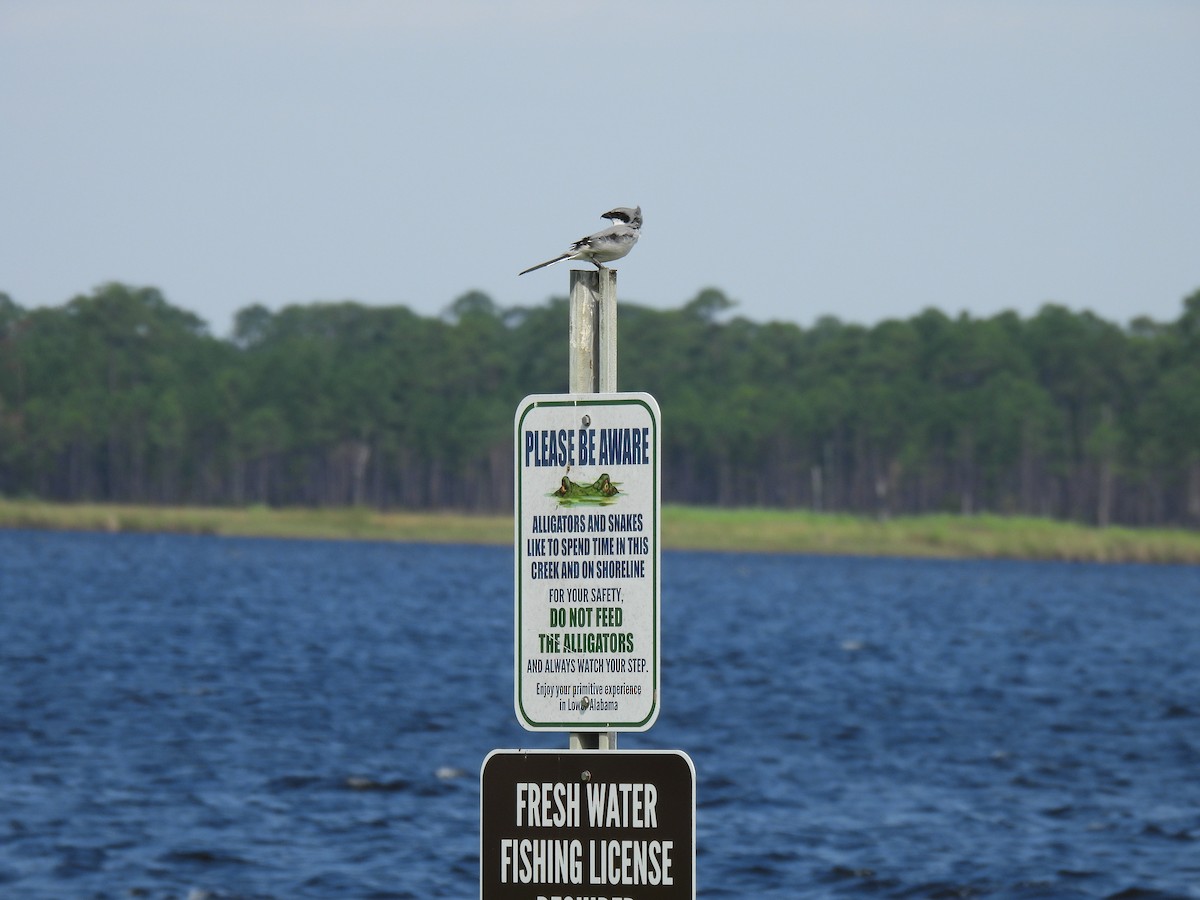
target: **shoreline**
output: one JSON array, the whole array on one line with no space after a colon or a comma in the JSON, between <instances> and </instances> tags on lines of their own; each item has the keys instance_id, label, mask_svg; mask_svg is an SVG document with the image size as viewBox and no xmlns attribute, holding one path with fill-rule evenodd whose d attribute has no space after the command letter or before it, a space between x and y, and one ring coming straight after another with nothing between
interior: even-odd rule
<instances>
[{"instance_id":1,"label":"shoreline","mask_svg":"<svg viewBox=\"0 0 1200 900\"><path fill-rule=\"evenodd\" d=\"M1116 563L1200 564L1200 531L1113 526L1103 528L1037 518L982 515L967 517L945 514L893 518L885 521L845 514L773 509L730 509L663 505L663 549L875 557L1013 559ZM113 504L64 504L0 498L0 528L13 529L199 534L234 537L263 537L508 545L514 540L511 515L397 511L383 512L365 508L171 507Z\"/></svg>"}]
</instances>

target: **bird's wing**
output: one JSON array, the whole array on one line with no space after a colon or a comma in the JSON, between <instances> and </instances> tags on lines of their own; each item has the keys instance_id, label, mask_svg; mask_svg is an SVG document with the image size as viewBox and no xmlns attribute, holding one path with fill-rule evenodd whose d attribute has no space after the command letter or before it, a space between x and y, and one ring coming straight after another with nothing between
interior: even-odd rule
<instances>
[{"instance_id":1,"label":"bird's wing","mask_svg":"<svg viewBox=\"0 0 1200 900\"><path fill-rule=\"evenodd\" d=\"M624 224L619 224L603 230L577 243L581 250L584 246L589 256L594 256L604 261L620 258L627 254L638 238L638 231Z\"/></svg>"},{"instance_id":2,"label":"bird's wing","mask_svg":"<svg viewBox=\"0 0 1200 900\"><path fill-rule=\"evenodd\" d=\"M625 225L615 225L578 240L573 244L570 251L575 252L582 250L593 250L610 245L618 241L624 240L630 231L629 227Z\"/></svg>"}]
</instances>

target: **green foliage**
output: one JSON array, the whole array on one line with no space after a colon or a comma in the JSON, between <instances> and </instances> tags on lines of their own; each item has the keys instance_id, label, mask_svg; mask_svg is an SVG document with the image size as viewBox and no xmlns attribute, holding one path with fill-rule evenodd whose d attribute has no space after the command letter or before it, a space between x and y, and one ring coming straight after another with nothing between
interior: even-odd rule
<instances>
[{"instance_id":1,"label":"green foliage","mask_svg":"<svg viewBox=\"0 0 1200 900\"><path fill-rule=\"evenodd\" d=\"M1137 319L1126 328L1051 304L1025 320L1011 312L980 319L927 310L907 321L887 320L869 328L823 317L812 328L740 318L727 295L710 287L676 311L621 304L620 387L654 393L664 411L664 497L675 502L862 512L878 519L936 511L1047 515L1095 523L1172 524L1200 522L1200 291L1188 298L1173 324ZM478 290L463 294L438 317L423 317L404 307L370 307L352 302L301 304L272 311L258 304L239 311L229 340L214 338L200 319L169 304L157 290L111 283L56 308L25 310L0 293L0 494L78 501L508 509L512 496L512 413L523 394L565 390L567 303L562 297L538 307L501 308Z\"/></svg>"}]
</instances>

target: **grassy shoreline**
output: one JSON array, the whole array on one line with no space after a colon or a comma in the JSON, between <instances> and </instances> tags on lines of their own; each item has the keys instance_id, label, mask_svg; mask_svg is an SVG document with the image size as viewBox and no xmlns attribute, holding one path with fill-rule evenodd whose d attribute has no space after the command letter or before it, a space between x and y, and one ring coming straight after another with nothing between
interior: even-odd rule
<instances>
[{"instance_id":1,"label":"grassy shoreline","mask_svg":"<svg viewBox=\"0 0 1200 900\"><path fill-rule=\"evenodd\" d=\"M859 516L761 509L721 509L667 505L663 510L663 545L670 549L932 558L990 558L1117 562L1200 564L1200 532L1162 529L1099 528L1035 518L935 515L896 518L883 522ZM163 532L255 537L353 539L506 545L513 541L512 516L437 512L380 512L364 508L160 507L110 504L66 504L0 499L0 528L126 532Z\"/></svg>"}]
</instances>

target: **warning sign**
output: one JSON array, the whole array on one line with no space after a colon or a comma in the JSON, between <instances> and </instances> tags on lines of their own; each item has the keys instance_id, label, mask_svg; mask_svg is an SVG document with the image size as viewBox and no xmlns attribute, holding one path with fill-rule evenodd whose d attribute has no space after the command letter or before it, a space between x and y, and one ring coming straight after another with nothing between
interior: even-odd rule
<instances>
[{"instance_id":1,"label":"warning sign","mask_svg":"<svg viewBox=\"0 0 1200 900\"><path fill-rule=\"evenodd\" d=\"M659 712L659 600L660 520L659 409L653 397L643 393L536 395L524 398L516 413L515 709L520 723L529 730L644 731L652 725Z\"/></svg>"},{"instance_id":2,"label":"warning sign","mask_svg":"<svg viewBox=\"0 0 1200 900\"><path fill-rule=\"evenodd\" d=\"M689 756L679 751L494 751L486 757L481 774L481 900L695 900L695 771Z\"/></svg>"}]
</instances>

